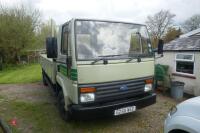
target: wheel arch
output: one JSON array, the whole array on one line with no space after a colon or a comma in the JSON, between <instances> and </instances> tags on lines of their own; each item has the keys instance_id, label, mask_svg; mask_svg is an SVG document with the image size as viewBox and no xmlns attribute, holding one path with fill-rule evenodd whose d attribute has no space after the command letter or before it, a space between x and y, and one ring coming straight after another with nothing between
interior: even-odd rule
<instances>
[{"instance_id":1,"label":"wheel arch","mask_svg":"<svg viewBox=\"0 0 200 133\"><path fill-rule=\"evenodd\" d=\"M177 133L174 131L177 131L179 133L178 131L184 131L186 133L190 133L190 132L194 133L198 133L199 129L200 131L199 122L200 124L199 120L196 119L192 117L188 116L185 116L179 115L177 116L172 116L172 118L168 121L166 125L168 125L164 128L166 128L167 133Z\"/></svg>"},{"instance_id":2,"label":"wheel arch","mask_svg":"<svg viewBox=\"0 0 200 133\"><path fill-rule=\"evenodd\" d=\"M70 102L67 90L66 86L64 82L64 81L61 76L57 75L56 78L56 85L58 86L57 89L58 87L58 92L61 91L63 92L65 103L65 109L68 110L68 105L72 102Z\"/></svg>"},{"instance_id":3,"label":"wheel arch","mask_svg":"<svg viewBox=\"0 0 200 133\"><path fill-rule=\"evenodd\" d=\"M170 133L188 133L190 132L180 129L174 129L169 132Z\"/></svg>"}]
</instances>

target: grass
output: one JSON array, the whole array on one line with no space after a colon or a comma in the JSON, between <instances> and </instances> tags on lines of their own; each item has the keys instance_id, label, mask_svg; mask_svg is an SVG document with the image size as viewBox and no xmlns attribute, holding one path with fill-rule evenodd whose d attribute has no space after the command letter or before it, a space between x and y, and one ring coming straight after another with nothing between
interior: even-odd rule
<instances>
[{"instance_id":1,"label":"grass","mask_svg":"<svg viewBox=\"0 0 200 133\"><path fill-rule=\"evenodd\" d=\"M39 64L32 64L28 65L19 65L5 68L3 71L0 71L0 84L10 84L27 83L31 83L41 81L41 68Z\"/></svg>"},{"instance_id":2,"label":"grass","mask_svg":"<svg viewBox=\"0 0 200 133\"><path fill-rule=\"evenodd\" d=\"M62 132L71 133L115 133L126 132L124 133L133 132L147 132L151 133L158 132L163 132L163 123L166 115L171 107L175 102L171 100L161 97L160 99L158 96L157 104L151 106L147 108L128 115L115 118L106 118L95 120L82 121L78 121L64 122L61 118L52 96L48 98L48 96L51 96L48 89L44 89L41 85L41 88L31 88L27 87L22 91L13 91L12 94L10 88L7 93L5 88L0 88L0 118L4 120L7 124L8 123L14 133L64 133ZM1 72L0 73L0 84L27 83L36 82L41 80L41 69L39 64L31 64L31 65L8 67ZM9 123L13 118L17 120L17 125L15 126L10 125ZM19 93L24 93L24 95L19 95ZM32 91L25 91L25 90L29 89ZM15 85L13 89L17 89ZM44 98L44 100L39 100ZM33 100L37 98L38 100Z\"/></svg>"},{"instance_id":3,"label":"grass","mask_svg":"<svg viewBox=\"0 0 200 133\"><path fill-rule=\"evenodd\" d=\"M36 101L32 101L28 98L27 99L21 98L17 95L18 92L13 92L14 96L12 98L6 95L11 95L11 93L7 93L3 90L0 94L0 118L4 120L7 124L8 123L14 133L65 133L63 132L70 133L118 133L125 132L123 133L136 132L149 132L147 133L163 132L163 126L164 120L168 112L171 107L171 104L174 104L175 102L161 96L158 97L158 103L147 108L128 115L115 118L106 118L94 120L81 121L81 120L77 121L65 122L61 119L56 105L55 104L54 97L50 97L45 100L41 101L40 100ZM37 98L32 92L38 89L29 92L29 94L26 94L27 97ZM17 120L17 125L13 126L9 123L13 118ZM49 94L47 89L42 88L40 94ZM167 100L166 106L164 106Z\"/></svg>"},{"instance_id":4,"label":"grass","mask_svg":"<svg viewBox=\"0 0 200 133\"><path fill-rule=\"evenodd\" d=\"M154 121L146 121L146 117L143 117L143 116L146 112L134 114L122 117L118 117L117 119L113 118L94 120L84 121L78 121L64 122L60 117L57 109L56 106L51 103L31 103L23 101L11 100L13 101L10 101L4 102L3 107L0 108L0 117L7 123L9 123L11 119L15 118L17 122L17 126L12 126L9 124L10 127L13 132L14 133L65 133L63 132L70 133L107 133L134 132L132 131L139 132L147 132L147 131L150 126L148 125ZM162 132L162 129L157 130L156 132ZM141 119L142 116L143 118ZM149 132L150 133L153 131Z\"/></svg>"},{"instance_id":5,"label":"grass","mask_svg":"<svg viewBox=\"0 0 200 133\"><path fill-rule=\"evenodd\" d=\"M64 122L60 117L57 109L56 106L51 103L30 103L22 101L13 100L11 101L4 102L3 106L0 110L1 117L3 117L4 121L7 123L9 123L11 119L15 118L17 122L17 126L12 126L9 124L10 127L13 132L14 133L23 133L27 132L32 133L38 132L36 133L60 133L64 132L73 133L100 133L100 129L107 127L107 123L104 123L106 122L102 120L94 122L95 121L90 121L86 122L82 121L73 121L69 123ZM1 109L3 108L7 110L5 110Z\"/></svg>"}]
</instances>

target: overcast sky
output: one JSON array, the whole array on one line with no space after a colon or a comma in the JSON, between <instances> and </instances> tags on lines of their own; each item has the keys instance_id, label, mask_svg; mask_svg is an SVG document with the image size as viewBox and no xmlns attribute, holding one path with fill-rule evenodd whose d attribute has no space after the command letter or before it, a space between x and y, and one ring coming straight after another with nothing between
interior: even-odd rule
<instances>
[{"instance_id":1,"label":"overcast sky","mask_svg":"<svg viewBox=\"0 0 200 133\"><path fill-rule=\"evenodd\" d=\"M2 4L9 6L16 5L16 3L26 3L26 4L39 9L42 11L42 15L44 19L53 18L57 24L61 24L74 17L89 18L105 19L114 20L120 20L141 23L145 23L146 18L148 15L152 15L162 9L167 10L177 15L174 19L176 24L179 24L191 16L195 14L200 14L200 0L0 0Z\"/></svg>"}]
</instances>

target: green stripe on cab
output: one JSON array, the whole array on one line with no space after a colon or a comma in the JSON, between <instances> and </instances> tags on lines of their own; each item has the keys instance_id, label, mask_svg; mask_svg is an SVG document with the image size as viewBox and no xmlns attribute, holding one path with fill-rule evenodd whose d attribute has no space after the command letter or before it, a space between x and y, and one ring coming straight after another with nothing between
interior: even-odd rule
<instances>
[{"instance_id":1,"label":"green stripe on cab","mask_svg":"<svg viewBox=\"0 0 200 133\"><path fill-rule=\"evenodd\" d=\"M65 76L67 76L67 67L63 65L58 65L58 71L64 75Z\"/></svg>"},{"instance_id":2,"label":"green stripe on cab","mask_svg":"<svg viewBox=\"0 0 200 133\"><path fill-rule=\"evenodd\" d=\"M77 81L77 69L71 69L70 74L72 80Z\"/></svg>"},{"instance_id":3,"label":"green stripe on cab","mask_svg":"<svg viewBox=\"0 0 200 133\"><path fill-rule=\"evenodd\" d=\"M58 72L62 73L64 76L67 76L67 67L64 65L60 64L59 66L58 64ZM70 72L70 79L74 81L77 81L77 69L72 69L68 72Z\"/></svg>"}]
</instances>

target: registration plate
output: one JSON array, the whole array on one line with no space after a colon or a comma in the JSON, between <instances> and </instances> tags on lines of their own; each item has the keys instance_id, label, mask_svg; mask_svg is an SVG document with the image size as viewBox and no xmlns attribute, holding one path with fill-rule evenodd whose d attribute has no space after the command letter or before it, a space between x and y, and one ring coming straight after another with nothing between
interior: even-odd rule
<instances>
[{"instance_id":1,"label":"registration plate","mask_svg":"<svg viewBox=\"0 0 200 133\"><path fill-rule=\"evenodd\" d=\"M136 106L128 106L130 107L119 108L121 109L114 110L114 114L115 116L128 113L136 111Z\"/></svg>"}]
</instances>

